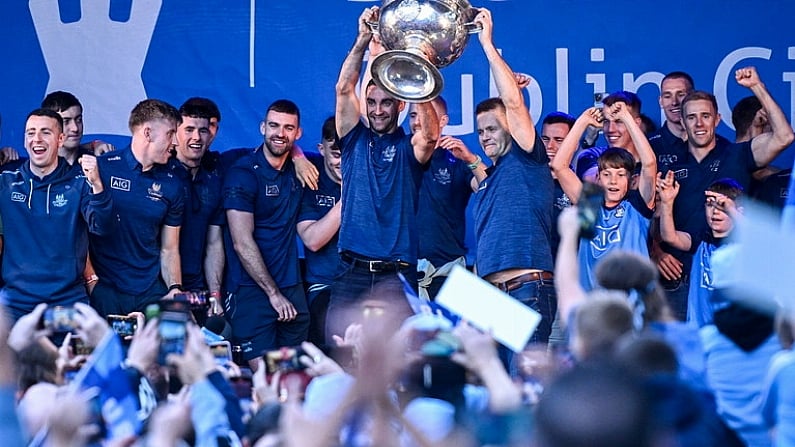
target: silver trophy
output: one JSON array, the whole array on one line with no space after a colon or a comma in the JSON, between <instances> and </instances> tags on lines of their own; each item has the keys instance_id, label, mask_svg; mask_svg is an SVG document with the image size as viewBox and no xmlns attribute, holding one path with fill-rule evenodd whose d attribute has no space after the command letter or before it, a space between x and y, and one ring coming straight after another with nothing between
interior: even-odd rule
<instances>
[{"instance_id":1,"label":"silver trophy","mask_svg":"<svg viewBox=\"0 0 795 447\"><path fill-rule=\"evenodd\" d=\"M409 102L425 102L433 99L442 92L444 82L439 69L451 64L461 56L471 34L481 30L472 21L479 11L466 0L383 0L378 24L370 24L380 35L382 44L387 51L375 57L371 65L372 78L377 85L396 98Z\"/></svg>"}]
</instances>

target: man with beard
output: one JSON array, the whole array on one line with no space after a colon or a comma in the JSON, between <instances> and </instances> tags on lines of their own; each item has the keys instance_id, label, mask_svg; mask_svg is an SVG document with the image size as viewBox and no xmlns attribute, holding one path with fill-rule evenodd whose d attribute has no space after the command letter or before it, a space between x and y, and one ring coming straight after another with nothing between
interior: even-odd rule
<instances>
[{"instance_id":1,"label":"man with beard","mask_svg":"<svg viewBox=\"0 0 795 447\"><path fill-rule=\"evenodd\" d=\"M296 239L296 227L303 189L296 177L290 151L302 133L299 108L292 102L281 98L270 105L260 126L264 141L262 146L233 165L225 177L224 190L224 204L232 246L227 255L229 265L226 284L229 294L226 308L233 330L233 338L242 348L244 358L255 371L258 357L265 351L280 347L297 345L306 340L309 323L309 314L300 272Z\"/></svg>"},{"instance_id":2,"label":"man with beard","mask_svg":"<svg viewBox=\"0 0 795 447\"><path fill-rule=\"evenodd\" d=\"M358 35L341 68L336 88L336 127L342 154L342 203L339 245L341 268L334 282L328 314L326 335L341 334L353 319L345 310L354 306L378 283L385 283L386 296L404 302L402 285L397 279L397 273L403 274L416 290L418 232L416 216L419 189L423 173L422 167L430 158L436 146L440 131L436 114L430 101L416 105L421 131L407 136L397 122L399 114L405 107L405 103L390 96L371 81L365 87L366 124L361 118L362 112L356 86L359 79L363 56L373 36L367 21L377 21L379 7L364 9L358 20Z\"/></svg>"}]
</instances>

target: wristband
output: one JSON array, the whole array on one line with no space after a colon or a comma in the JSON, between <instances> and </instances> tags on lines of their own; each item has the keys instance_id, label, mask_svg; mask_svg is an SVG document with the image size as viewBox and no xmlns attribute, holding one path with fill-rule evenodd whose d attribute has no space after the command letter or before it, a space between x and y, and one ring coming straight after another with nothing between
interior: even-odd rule
<instances>
[{"instance_id":1,"label":"wristband","mask_svg":"<svg viewBox=\"0 0 795 447\"><path fill-rule=\"evenodd\" d=\"M84 278L85 282L85 284L90 284L98 281L100 279L99 278L96 274L92 274Z\"/></svg>"},{"instance_id":2,"label":"wristband","mask_svg":"<svg viewBox=\"0 0 795 447\"><path fill-rule=\"evenodd\" d=\"M475 170L482 161L481 157L478 155L477 155L475 160L471 163L467 164L467 167L471 170Z\"/></svg>"},{"instance_id":3,"label":"wristband","mask_svg":"<svg viewBox=\"0 0 795 447\"><path fill-rule=\"evenodd\" d=\"M172 292L171 291L176 289L181 291L182 287L182 284L178 283L176 283L171 285L170 285L168 289L168 292Z\"/></svg>"},{"instance_id":4,"label":"wristband","mask_svg":"<svg viewBox=\"0 0 795 447\"><path fill-rule=\"evenodd\" d=\"M219 299L221 298L221 293L218 291L213 291L215 292L212 292L208 295L212 298Z\"/></svg>"}]
</instances>

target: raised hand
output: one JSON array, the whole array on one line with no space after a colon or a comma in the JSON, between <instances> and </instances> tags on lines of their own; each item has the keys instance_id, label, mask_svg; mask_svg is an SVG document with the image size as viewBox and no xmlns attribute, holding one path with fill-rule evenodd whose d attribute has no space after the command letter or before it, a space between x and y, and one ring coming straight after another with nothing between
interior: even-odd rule
<instances>
[{"instance_id":1,"label":"raised hand","mask_svg":"<svg viewBox=\"0 0 795 447\"><path fill-rule=\"evenodd\" d=\"M752 67L747 67L736 70L735 74L735 78L738 84L742 86L750 89L757 85L761 84L761 80L756 70L756 68L751 66Z\"/></svg>"}]
</instances>

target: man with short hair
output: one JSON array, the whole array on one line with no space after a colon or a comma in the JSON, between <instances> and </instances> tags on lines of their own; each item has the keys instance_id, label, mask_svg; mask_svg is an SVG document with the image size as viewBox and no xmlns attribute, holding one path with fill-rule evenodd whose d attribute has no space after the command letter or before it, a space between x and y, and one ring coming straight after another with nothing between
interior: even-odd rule
<instances>
[{"instance_id":1,"label":"man with short hair","mask_svg":"<svg viewBox=\"0 0 795 447\"><path fill-rule=\"evenodd\" d=\"M544 144L536 131L513 73L496 48L492 39L493 24L490 11L482 7L473 21L484 28L478 35L500 96L480 102L475 109L479 141L484 151L494 164L488 171L488 178L482 181L474 197L475 230L478 243L476 263L477 272L481 277L541 314L542 319L532 338L534 342L547 343L556 310L556 302L552 277L553 265L550 242L553 184Z\"/></svg>"},{"instance_id":2,"label":"man with short hair","mask_svg":"<svg viewBox=\"0 0 795 447\"><path fill-rule=\"evenodd\" d=\"M639 153L628 129L628 125L620 120L614 118L609 114L605 114L602 131L609 146L604 147L594 147L583 150L578 156L576 164L576 174L582 180L596 183L598 175L598 157L609 148L621 148L627 150L634 158L636 162L640 161ZM637 125L641 126L641 100L635 93L624 91L619 91L609 95L602 101L605 108L609 108L618 103L623 103ZM637 169L635 174L640 173Z\"/></svg>"},{"instance_id":3,"label":"man with short hair","mask_svg":"<svg viewBox=\"0 0 795 447\"><path fill-rule=\"evenodd\" d=\"M260 125L263 143L256 151L240 160L230 168L224 183L224 204L232 245L228 254L227 289L229 293L226 305L235 340L242 347L243 355L253 370L258 369L257 360L264 351L286 346L295 346L306 340L309 323L308 309L300 272L296 239L296 227L303 190L295 175L295 168L289 153L302 133L299 108L291 101L281 98L270 105Z\"/></svg>"},{"instance_id":4,"label":"man with short hair","mask_svg":"<svg viewBox=\"0 0 795 447\"><path fill-rule=\"evenodd\" d=\"M182 117L182 122L177 129L176 137L177 143L174 157L169 165L171 172L182 180L185 187L184 216L180 232L180 254L183 290L194 291L209 291L210 314L222 314L221 299L221 287L225 259L223 243L222 226L224 222L222 203L222 179L218 169L204 162L213 135L210 129L210 118L214 112L210 107L193 102L187 102L178 109Z\"/></svg>"},{"instance_id":5,"label":"man with short hair","mask_svg":"<svg viewBox=\"0 0 795 447\"><path fill-rule=\"evenodd\" d=\"M41 103L41 107L57 112L63 118L65 139L63 145L59 150L59 156L64 157L71 166L82 155L99 155L114 150L113 145L97 140L82 144L84 127L83 118L83 108L81 103L73 94L63 91L56 91L48 94Z\"/></svg>"},{"instance_id":6,"label":"man with short hair","mask_svg":"<svg viewBox=\"0 0 795 447\"><path fill-rule=\"evenodd\" d=\"M356 86L359 79L363 56L373 36L367 22L376 20L379 7L366 8L359 18L357 39L342 66L336 88L336 127L340 140L343 176L341 222L339 249L341 257L341 273L335 280L328 314L326 335L342 334L352 319L345 309L358 305L362 297L378 283L385 282L391 299L404 301L402 284L397 280L397 273L404 275L412 286L416 284L418 226L416 219L418 193L422 175L422 166L430 159L439 137L438 119L430 102L416 104L421 131L408 137L398 125L398 116L406 104L392 97L372 81L365 87L367 124L361 121L362 112Z\"/></svg>"},{"instance_id":7,"label":"man with short hair","mask_svg":"<svg viewBox=\"0 0 795 447\"><path fill-rule=\"evenodd\" d=\"M768 113L771 131L759 135L747 142L732 144L718 138L715 131L720 121L716 98L711 94L699 91L690 92L682 102L681 111L687 135L688 152L683 156L679 156L678 149L671 147L664 152L657 153L658 161L662 157L668 161L665 172L660 169L664 176L668 169L674 171L674 177L680 185L680 191L673 204L673 219L677 229L693 234L701 234L707 231L706 222L701 213L704 192L711 183L721 178L733 178L744 188L748 188L753 172L766 166L794 140L793 131L781 109L766 89L754 67L747 67L736 70L735 77L738 84L750 89L759 100ZM683 320L686 315L689 278L685 273L679 276L678 287L668 296L677 317ZM663 249L674 256L681 264L682 271L689 272L692 254L663 245ZM661 268L665 277L678 276Z\"/></svg>"},{"instance_id":8,"label":"man with short hair","mask_svg":"<svg viewBox=\"0 0 795 447\"><path fill-rule=\"evenodd\" d=\"M179 248L180 228L183 216L184 191L182 182L166 167L178 124L182 121L181 114L172 106L157 99L147 99L137 104L131 112L129 125L132 135L130 146L122 150L107 153L97 158L103 183L107 186L113 200L115 224L107 235L92 235L90 249L91 259L99 279L91 295L91 304L103 316L110 314L127 314L134 311L145 311L147 305L157 302L165 295L170 297L182 290L182 281Z\"/></svg>"},{"instance_id":9,"label":"man with short hair","mask_svg":"<svg viewBox=\"0 0 795 447\"><path fill-rule=\"evenodd\" d=\"M542 121L541 138L543 142L551 165L561 145L573 126L576 120L574 117L564 112L557 111L549 113ZM564 192L554 172L551 172L554 184L554 190L552 214L551 245L553 261L557 258L557 248L560 241L560 237L557 230L557 220L562 210L571 206L572 202L571 198Z\"/></svg>"},{"instance_id":10,"label":"man with short hair","mask_svg":"<svg viewBox=\"0 0 795 447\"><path fill-rule=\"evenodd\" d=\"M680 147L683 153L686 152L686 144L687 134L681 118L681 102L687 94L694 90L694 82L690 75L682 71L674 71L665 75L660 85L660 94L657 100L665 117L665 122L656 132L649 136L649 142L655 152L659 154L662 147Z\"/></svg>"},{"instance_id":11,"label":"man with short hair","mask_svg":"<svg viewBox=\"0 0 795 447\"><path fill-rule=\"evenodd\" d=\"M3 255L3 278L6 283L0 294L2 301L15 320L33 310L37 304L44 302L51 306L70 306L77 302L88 303L86 287L83 275L88 249L88 233L103 234L108 231L113 219L111 196L105 189L97 168L96 158L88 154L78 160L82 168L82 175L75 173L65 160L58 157L58 151L65 139L62 129L62 119L57 113L46 109L36 109L27 116L25 132L25 145L29 158L17 170L7 170L0 174L0 212L5 222L5 245Z\"/></svg>"}]
</instances>

